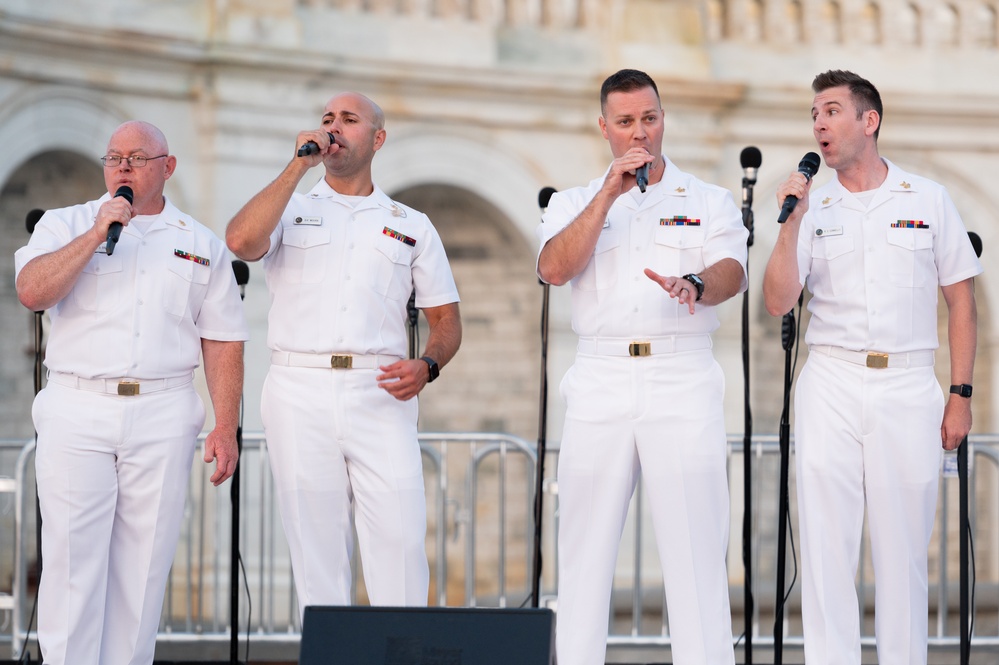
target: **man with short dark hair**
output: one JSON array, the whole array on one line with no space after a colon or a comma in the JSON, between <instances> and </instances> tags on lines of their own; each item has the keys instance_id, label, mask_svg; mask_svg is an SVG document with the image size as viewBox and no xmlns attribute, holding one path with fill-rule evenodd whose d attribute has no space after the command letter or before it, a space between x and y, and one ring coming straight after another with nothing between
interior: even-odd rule
<instances>
[{"instance_id":1,"label":"man with short dark hair","mask_svg":"<svg viewBox=\"0 0 999 665\"><path fill-rule=\"evenodd\" d=\"M870 82L849 71L828 71L814 78L813 132L826 164L837 172L834 179L811 193L811 181L794 172L776 191L779 205L792 195L800 201L781 229L765 273L764 294L768 311L777 317L791 310L806 284L809 290L808 359L799 376L795 399L795 453L802 556L802 604L806 663L860 663L859 606L854 586L866 502L877 589L875 605L879 663L927 663L928 601L927 558L936 507L941 449L954 450L970 430L972 384L977 322L973 277L982 272L959 214L943 186L903 170L879 155L877 140L882 118L880 94ZM938 288L947 302L951 387L946 406L933 369L937 337Z\"/></svg>"},{"instance_id":2,"label":"man with short dark hair","mask_svg":"<svg viewBox=\"0 0 999 665\"><path fill-rule=\"evenodd\" d=\"M539 231L538 276L552 285L572 284L573 330L579 335L578 356L560 386L568 405L559 461L559 595L557 611L557 651L560 665L596 665L604 663L612 579L625 517L640 472L650 501L665 584L673 659L678 665L734 664L726 559L729 518L722 370L713 357L711 334L720 324L714 307L746 288L747 232L730 193L679 170L662 152L663 109L655 83L645 72L624 69L608 78L602 86L600 127L614 158L605 174L588 185L553 195ZM648 166L648 186L637 186L636 169Z\"/></svg>"},{"instance_id":3,"label":"man with short dark hair","mask_svg":"<svg viewBox=\"0 0 999 665\"><path fill-rule=\"evenodd\" d=\"M234 473L238 455L236 433L243 374L242 343L248 336L240 298L224 244L214 233L175 207L164 195L164 186L178 164L159 128L134 120L121 125L111 137L103 163L107 193L98 200L45 213L27 245L15 254L18 299L31 310L49 310L52 324L45 360L49 381L33 402L33 418L37 432L36 469L42 521L43 570L40 583L38 633L44 662L53 665L66 663L151 664L167 578L175 553L197 437L205 421L205 408L191 381L201 353L216 422L205 443L205 461L218 463L210 480L217 486ZM108 227L117 222L123 226L115 251L107 251ZM133 198L115 195L127 186Z\"/></svg>"}]
</instances>

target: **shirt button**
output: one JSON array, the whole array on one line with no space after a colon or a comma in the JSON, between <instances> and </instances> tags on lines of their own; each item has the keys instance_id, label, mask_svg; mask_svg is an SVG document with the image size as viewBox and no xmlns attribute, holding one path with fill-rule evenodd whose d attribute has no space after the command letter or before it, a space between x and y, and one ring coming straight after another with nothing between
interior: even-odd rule
<instances>
[{"instance_id":1,"label":"shirt button","mask_svg":"<svg viewBox=\"0 0 999 665\"><path fill-rule=\"evenodd\" d=\"M345 279L347 280L345 281L349 281L351 280L351 276L349 275L347 275Z\"/></svg>"},{"instance_id":2,"label":"shirt button","mask_svg":"<svg viewBox=\"0 0 999 665\"><path fill-rule=\"evenodd\" d=\"M341 311L347 311L347 307L346 306L342 306L341 309Z\"/></svg>"}]
</instances>

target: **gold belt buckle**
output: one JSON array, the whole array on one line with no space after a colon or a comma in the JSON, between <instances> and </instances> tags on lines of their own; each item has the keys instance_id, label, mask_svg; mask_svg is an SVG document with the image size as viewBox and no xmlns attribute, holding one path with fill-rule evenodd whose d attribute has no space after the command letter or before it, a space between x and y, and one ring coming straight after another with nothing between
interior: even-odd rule
<instances>
[{"instance_id":1,"label":"gold belt buckle","mask_svg":"<svg viewBox=\"0 0 999 665\"><path fill-rule=\"evenodd\" d=\"M867 368L883 369L888 367L889 356L885 353L868 353L866 363Z\"/></svg>"},{"instance_id":2,"label":"gold belt buckle","mask_svg":"<svg viewBox=\"0 0 999 665\"><path fill-rule=\"evenodd\" d=\"M117 386L117 394L120 396L135 396L140 394L140 383L133 381L120 381Z\"/></svg>"},{"instance_id":3,"label":"gold belt buckle","mask_svg":"<svg viewBox=\"0 0 999 665\"><path fill-rule=\"evenodd\" d=\"M651 342L633 342L629 344L629 355L632 357L643 357L651 355Z\"/></svg>"},{"instance_id":4,"label":"gold belt buckle","mask_svg":"<svg viewBox=\"0 0 999 665\"><path fill-rule=\"evenodd\" d=\"M331 367L334 369L352 369L352 355L347 355L333 354L331 357Z\"/></svg>"}]
</instances>

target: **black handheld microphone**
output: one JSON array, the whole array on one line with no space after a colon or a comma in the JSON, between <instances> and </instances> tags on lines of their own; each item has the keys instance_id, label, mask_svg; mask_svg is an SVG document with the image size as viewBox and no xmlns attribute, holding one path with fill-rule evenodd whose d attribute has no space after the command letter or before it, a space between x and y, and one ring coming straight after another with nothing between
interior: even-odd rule
<instances>
[{"instance_id":1,"label":"black handheld microphone","mask_svg":"<svg viewBox=\"0 0 999 665\"><path fill-rule=\"evenodd\" d=\"M108 256L112 255L116 244L118 242L123 226L121 222L113 222L109 227L106 242L106 253ZM128 186L120 186L113 197L122 197L131 205L133 201L133 190Z\"/></svg>"},{"instance_id":2,"label":"black handheld microphone","mask_svg":"<svg viewBox=\"0 0 999 665\"><path fill-rule=\"evenodd\" d=\"M313 155L318 153L320 149L317 143L313 141L308 141L299 148L297 152L298 157ZM327 133L330 139L331 145L336 143L335 137L332 133L328 132Z\"/></svg>"},{"instance_id":3,"label":"black handheld microphone","mask_svg":"<svg viewBox=\"0 0 999 665\"><path fill-rule=\"evenodd\" d=\"M637 184L641 193L645 192L648 184L649 172L649 164L647 163L636 169L635 175Z\"/></svg>"},{"instance_id":4,"label":"black handheld microphone","mask_svg":"<svg viewBox=\"0 0 999 665\"><path fill-rule=\"evenodd\" d=\"M819 156L813 152L809 152L803 157L798 166L798 172L803 174L809 182L819 169L821 161ZM789 195L785 199L780 213L778 219L778 223L784 223L797 205L798 201L797 197Z\"/></svg>"},{"instance_id":5,"label":"black handheld microphone","mask_svg":"<svg viewBox=\"0 0 999 665\"><path fill-rule=\"evenodd\" d=\"M38 222L44 214L46 212L41 209L31 209L26 216L26 228L28 233L32 234Z\"/></svg>"}]
</instances>

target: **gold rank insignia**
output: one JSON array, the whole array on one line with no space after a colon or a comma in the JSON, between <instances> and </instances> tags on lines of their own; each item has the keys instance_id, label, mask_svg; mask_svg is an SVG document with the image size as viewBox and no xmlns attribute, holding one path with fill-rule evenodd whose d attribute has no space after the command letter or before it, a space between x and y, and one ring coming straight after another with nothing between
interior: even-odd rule
<instances>
[{"instance_id":1,"label":"gold rank insignia","mask_svg":"<svg viewBox=\"0 0 999 665\"><path fill-rule=\"evenodd\" d=\"M677 187L675 190L675 192L680 193L685 193L685 188L681 187Z\"/></svg>"},{"instance_id":2,"label":"gold rank insignia","mask_svg":"<svg viewBox=\"0 0 999 665\"><path fill-rule=\"evenodd\" d=\"M902 181L900 184L901 187L907 190L911 188L911 184L905 181Z\"/></svg>"},{"instance_id":3,"label":"gold rank insignia","mask_svg":"<svg viewBox=\"0 0 999 665\"><path fill-rule=\"evenodd\" d=\"M182 220L178 220L178 223L182 226L186 227L186 223Z\"/></svg>"},{"instance_id":4,"label":"gold rank insignia","mask_svg":"<svg viewBox=\"0 0 999 665\"><path fill-rule=\"evenodd\" d=\"M831 198L830 197L826 197L822 202L822 205L828 205L831 200Z\"/></svg>"}]
</instances>

